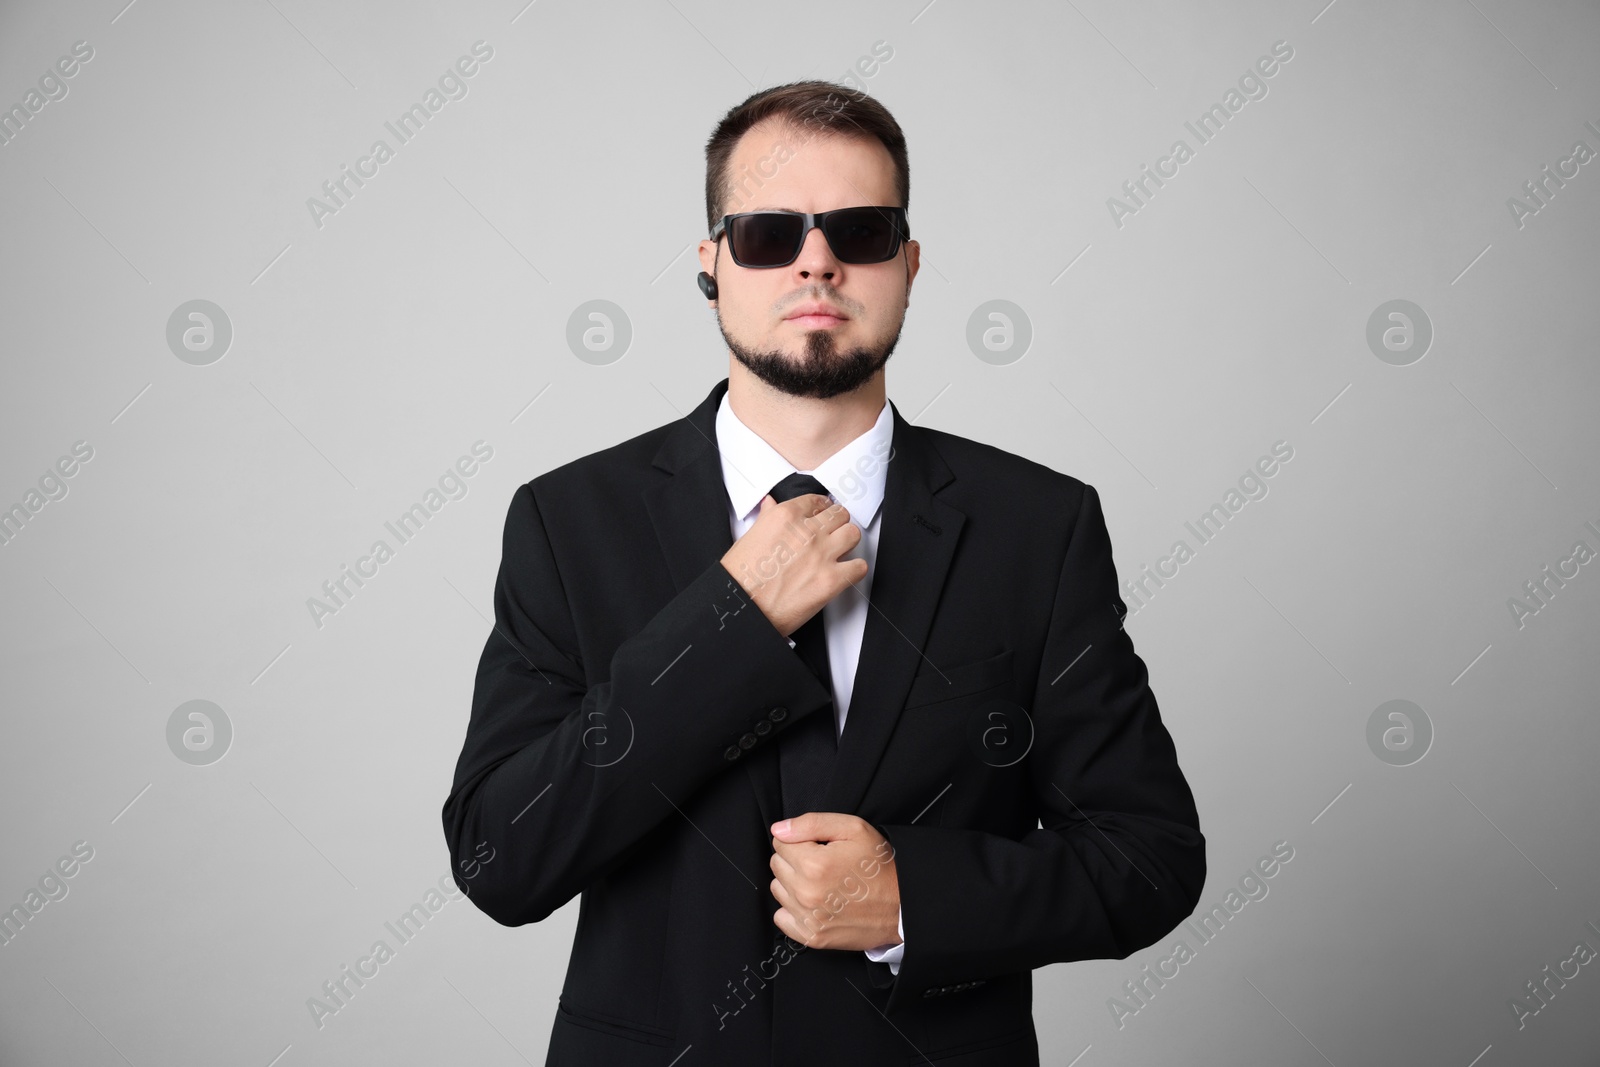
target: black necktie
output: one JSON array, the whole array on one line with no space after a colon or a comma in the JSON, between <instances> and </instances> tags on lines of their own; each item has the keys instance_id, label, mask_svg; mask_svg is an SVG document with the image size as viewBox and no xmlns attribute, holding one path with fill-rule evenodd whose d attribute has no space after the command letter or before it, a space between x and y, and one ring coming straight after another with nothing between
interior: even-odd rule
<instances>
[{"instance_id":1,"label":"black necktie","mask_svg":"<svg viewBox=\"0 0 1600 1067\"><path fill-rule=\"evenodd\" d=\"M788 818L819 809L830 778L837 751L837 741L830 669L824 625L824 609L820 609L794 632L795 649L831 697L829 702L783 733L779 739L779 755L782 797L782 816ZM827 495L827 489L813 476L794 472L771 489L774 500L781 502L809 493Z\"/></svg>"}]
</instances>

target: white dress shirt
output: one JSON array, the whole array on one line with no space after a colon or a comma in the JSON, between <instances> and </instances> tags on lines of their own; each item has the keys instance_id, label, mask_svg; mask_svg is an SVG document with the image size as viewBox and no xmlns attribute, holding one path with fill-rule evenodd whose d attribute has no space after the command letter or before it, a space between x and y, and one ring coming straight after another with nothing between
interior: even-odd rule
<instances>
[{"instance_id":1,"label":"white dress shirt","mask_svg":"<svg viewBox=\"0 0 1600 1067\"><path fill-rule=\"evenodd\" d=\"M824 606L823 616L834 699L836 738L842 734L855 681L874 571L888 459L892 450L893 415L886 401L874 425L821 463L811 474L826 488L834 501L843 504L864 535L859 544L840 559L864 558L868 564L867 576ZM725 391L718 408L715 427L724 480L730 502L730 526L735 540L751 528L759 515L761 499L796 469L734 414ZM904 949L903 908L897 930L901 943L865 951L870 960L887 963L897 976Z\"/></svg>"}]
</instances>

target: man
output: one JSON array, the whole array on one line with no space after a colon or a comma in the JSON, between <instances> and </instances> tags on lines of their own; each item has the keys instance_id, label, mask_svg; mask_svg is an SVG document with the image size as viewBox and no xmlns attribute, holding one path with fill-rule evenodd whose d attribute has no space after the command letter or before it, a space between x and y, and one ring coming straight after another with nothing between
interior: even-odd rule
<instances>
[{"instance_id":1,"label":"man","mask_svg":"<svg viewBox=\"0 0 1600 1067\"><path fill-rule=\"evenodd\" d=\"M761 91L727 113L706 147L709 238L700 245L701 283L730 351L729 373L688 416L543 474L516 490L506 522L493 628L479 664L470 721L443 819L459 884L485 913L507 926L540 921L581 893L577 932L549 1044L548 1064L1037 1064L1030 970L1055 962L1124 957L1159 940L1193 910L1205 879L1204 843L1191 793L1128 634L1098 493L1086 483L996 448L908 424L886 399L884 369L900 331L921 252L905 221L910 179L901 129L879 102L820 81ZM473 864L474 848L487 842L496 862Z\"/></svg>"}]
</instances>

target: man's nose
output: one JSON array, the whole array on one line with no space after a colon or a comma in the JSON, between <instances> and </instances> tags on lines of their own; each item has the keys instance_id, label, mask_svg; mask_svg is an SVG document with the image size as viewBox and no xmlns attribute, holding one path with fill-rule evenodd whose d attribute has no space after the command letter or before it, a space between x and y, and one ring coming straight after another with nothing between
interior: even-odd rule
<instances>
[{"instance_id":1,"label":"man's nose","mask_svg":"<svg viewBox=\"0 0 1600 1067\"><path fill-rule=\"evenodd\" d=\"M821 277L831 280L838 273L840 265L831 248L821 227L815 227L807 233L800 253L793 266L798 275L805 278Z\"/></svg>"}]
</instances>

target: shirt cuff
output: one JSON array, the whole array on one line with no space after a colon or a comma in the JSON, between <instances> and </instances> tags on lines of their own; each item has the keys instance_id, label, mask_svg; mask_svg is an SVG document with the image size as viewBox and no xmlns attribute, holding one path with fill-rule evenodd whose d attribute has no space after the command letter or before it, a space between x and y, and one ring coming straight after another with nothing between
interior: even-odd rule
<instances>
[{"instance_id":1,"label":"shirt cuff","mask_svg":"<svg viewBox=\"0 0 1600 1067\"><path fill-rule=\"evenodd\" d=\"M864 950L868 958L874 962L888 963L892 974L897 976L900 964L903 958L904 946L903 907L897 919L897 925L898 933L901 939L900 943L890 946Z\"/></svg>"}]
</instances>

